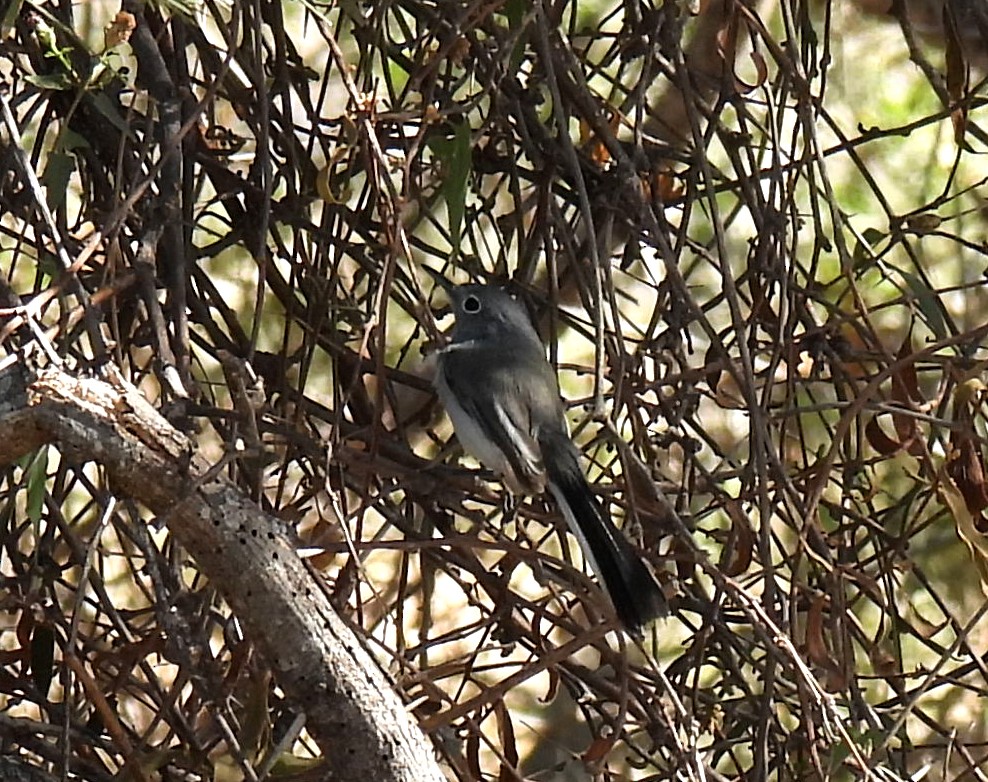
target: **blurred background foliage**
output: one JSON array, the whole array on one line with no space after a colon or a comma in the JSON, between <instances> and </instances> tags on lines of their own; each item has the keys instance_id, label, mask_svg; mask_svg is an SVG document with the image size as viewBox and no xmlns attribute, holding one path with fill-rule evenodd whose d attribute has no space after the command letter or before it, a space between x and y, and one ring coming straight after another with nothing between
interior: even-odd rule
<instances>
[{"instance_id":1,"label":"blurred background foliage","mask_svg":"<svg viewBox=\"0 0 988 782\"><path fill-rule=\"evenodd\" d=\"M976 0L841 3L428 1L79 3L15 1L0 18L3 126L0 130L0 341L4 362L60 360L84 372L111 360L261 506L293 528L341 613L360 630L458 779L983 779L986 751L984 389L986 316L984 83L988 18ZM0 512L0 739L8 778L322 779L323 762L219 595L142 507L105 486L98 467L50 448L4 473ZM422 264L452 279L507 283L527 301L558 367L574 433L601 497L658 573L674 610L639 646L616 634L612 611L544 497L507 507L501 487L461 455L430 388L430 357L446 321Z\"/></svg>"}]
</instances>

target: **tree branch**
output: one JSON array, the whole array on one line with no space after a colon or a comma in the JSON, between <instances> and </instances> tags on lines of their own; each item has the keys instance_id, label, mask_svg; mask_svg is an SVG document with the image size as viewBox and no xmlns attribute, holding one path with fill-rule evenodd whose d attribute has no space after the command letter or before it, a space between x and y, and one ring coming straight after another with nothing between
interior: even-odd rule
<instances>
[{"instance_id":1,"label":"tree branch","mask_svg":"<svg viewBox=\"0 0 988 782\"><path fill-rule=\"evenodd\" d=\"M159 516L201 569L222 592L272 668L283 691L307 716L306 726L332 765L334 780L444 780L428 740L408 714L389 681L359 639L332 609L328 599L295 553L282 523L259 510L240 490L194 455L188 442L110 365L101 379L81 378L52 367L33 374L21 363L0 371L0 464L7 465L47 443L73 458L100 463L114 492L139 500Z\"/></svg>"}]
</instances>

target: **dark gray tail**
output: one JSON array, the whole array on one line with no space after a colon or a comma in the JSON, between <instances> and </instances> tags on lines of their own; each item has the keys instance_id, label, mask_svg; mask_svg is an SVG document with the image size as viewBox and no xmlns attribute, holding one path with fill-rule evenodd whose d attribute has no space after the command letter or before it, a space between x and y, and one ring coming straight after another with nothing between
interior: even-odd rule
<instances>
[{"instance_id":1,"label":"dark gray tail","mask_svg":"<svg viewBox=\"0 0 988 782\"><path fill-rule=\"evenodd\" d=\"M666 614L667 608L663 593L648 568L620 530L616 528L595 497L580 468L576 450L565 431L540 434L540 444L549 480L549 486L572 531L576 536L597 577L601 580L623 626L633 635L639 636L643 627L652 619Z\"/></svg>"}]
</instances>

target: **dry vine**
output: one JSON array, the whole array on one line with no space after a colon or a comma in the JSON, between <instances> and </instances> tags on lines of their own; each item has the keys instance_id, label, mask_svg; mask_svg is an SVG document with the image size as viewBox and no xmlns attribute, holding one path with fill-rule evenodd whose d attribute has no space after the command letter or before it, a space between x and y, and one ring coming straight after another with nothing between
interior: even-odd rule
<instances>
[{"instance_id":1,"label":"dry vine","mask_svg":"<svg viewBox=\"0 0 988 782\"><path fill-rule=\"evenodd\" d=\"M848 19L846 4L555 2L230 3L125 2L98 44L68 3L19 2L3 20L0 152L0 359L98 374L112 363L241 491L309 548L312 573L386 670L454 778L847 779L984 779L987 628L983 392L988 281L984 272L983 86L969 70L987 27L976 3L950 2L927 50L911 3L893 3L890 20ZM0 536L0 748L0 776L110 780L122 771L143 778L323 778L325 754L303 732L298 711L223 599L225 584L209 582L145 507L107 482L95 456L49 446L3 471ZM508 281L530 305L559 369L574 431L599 494L658 571L674 611L638 648L616 633L612 611L544 497L507 505L501 487L461 457L431 390L428 370L444 299L430 289L422 264L460 280ZM834 98L834 68L848 82L845 33L881 24L929 82L927 108L865 125ZM927 151L907 179L890 175L902 146Z\"/></svg>"}]
</instances>

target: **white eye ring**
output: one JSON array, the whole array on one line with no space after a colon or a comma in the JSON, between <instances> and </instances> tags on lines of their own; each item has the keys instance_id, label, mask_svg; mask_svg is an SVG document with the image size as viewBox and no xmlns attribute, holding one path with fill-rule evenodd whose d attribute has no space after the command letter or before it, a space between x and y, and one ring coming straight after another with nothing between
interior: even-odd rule
<instances>
[{"instance_id":1,"label":"white eye ring","mask_svg":"<svg viewBox=\"0 0 988 782\"><path fill-rule=\"evenodd\" d=\"M462 308L465 313L471 314L475 314L480 312L482 308L479 298L472 294L463 299Z\"/></svg>"}]
</instances>

